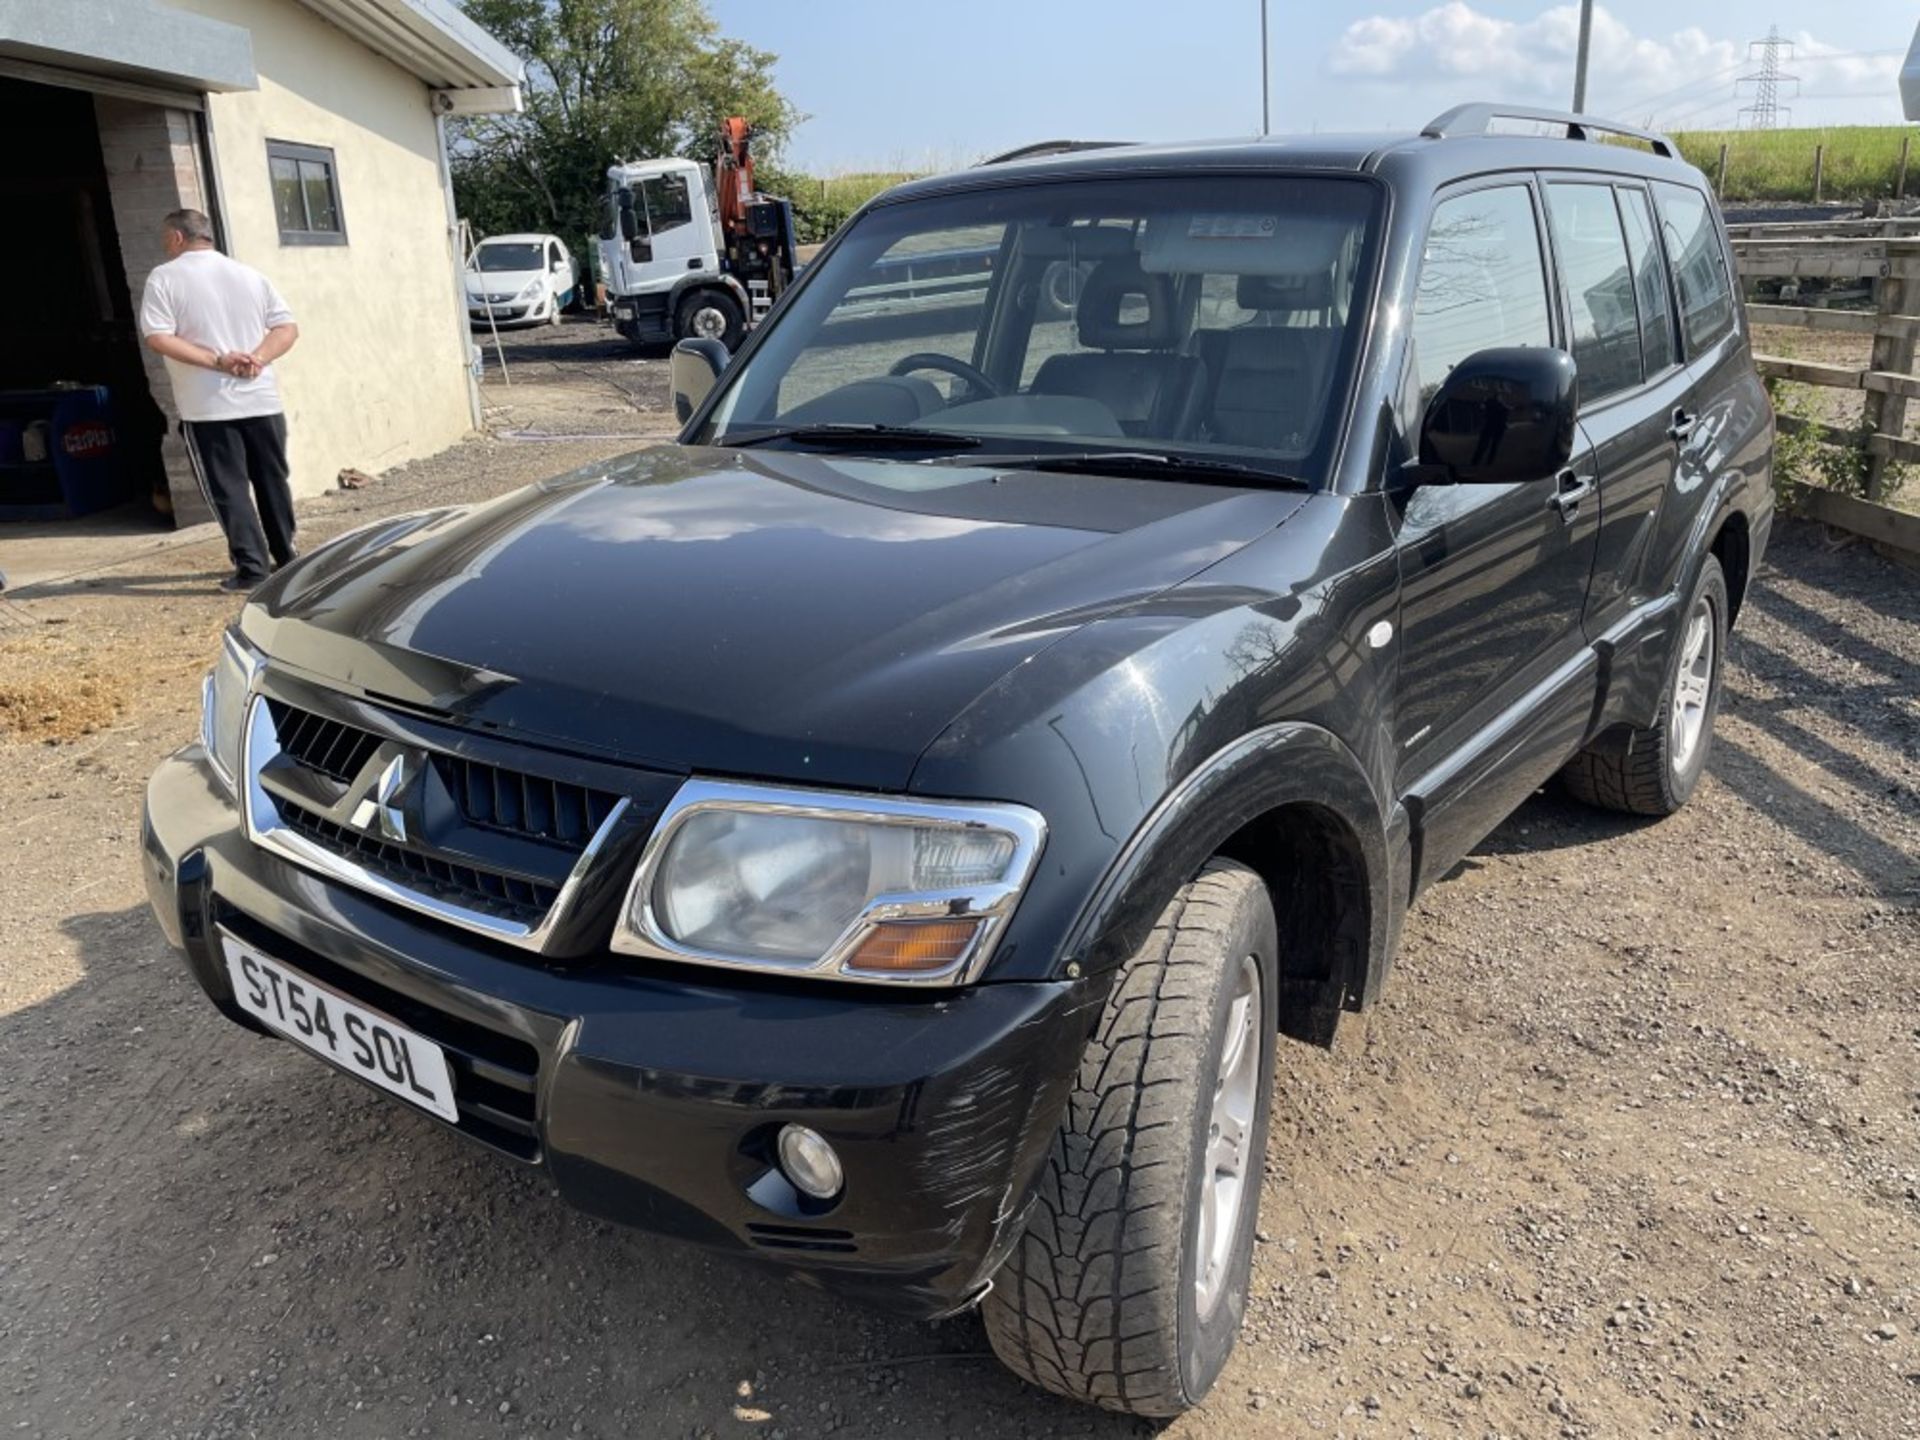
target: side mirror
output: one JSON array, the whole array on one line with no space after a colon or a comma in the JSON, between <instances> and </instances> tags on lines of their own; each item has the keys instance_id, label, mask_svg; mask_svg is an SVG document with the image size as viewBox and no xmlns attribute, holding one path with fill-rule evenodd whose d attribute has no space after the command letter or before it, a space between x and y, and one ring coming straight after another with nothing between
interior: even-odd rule
<instances>
[{"instance_id":1,"label":"side mirror","mask_svg":"<svg viewBox=\"0 0 1920 1440\"><path fill-rule=\"evenodd\" d=\"M1432 397L1423 416L1419 445L1419 464L1459 483L1501 484L1543 479L1565 467L1573 450L1577 410L1577 370L1573 358L1562 350L1542 347L1500 347L1475 352L1455 366Z\"/></svg>"},{"instance_id":2,"label":"side mirror","mask_svg":"<svg viewBox=\"0 0 1920 1440\"><path fill-rule=\"evenodd\" d=\"M619 217L619 230L622 239L633 240L639 232L632 193L628 190L622 189L617 192L617 202Z\"/></svg>"},{"instance_id":3,"label":"side mirror","mask_svg":"<svg viewBox=\"0 0 1920 1440\"><path fill-rule=\"evenodd\" d=\"M706 397L729 362L730 355L725 345L712 338L691 337L678 341L670 355L670 384L676 418L682 425L689 420L694 410Z\"/></svg>"}]
</instances>

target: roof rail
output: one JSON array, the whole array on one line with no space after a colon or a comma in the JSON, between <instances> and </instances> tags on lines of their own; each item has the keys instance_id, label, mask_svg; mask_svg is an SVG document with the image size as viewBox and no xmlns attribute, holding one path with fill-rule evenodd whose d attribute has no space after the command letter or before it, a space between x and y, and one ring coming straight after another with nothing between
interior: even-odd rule
<instances>
[{"instance_id":1,"label":"roof rail","mask_svg":"<svg viewBox=\"0 0 1920 1440\"><path fill-rule=\"evenodd\" d=\"M1092 150L1127 146L1138 142L1128 141L1111 141L1058 139L1032 143L976 162L976 168L1027 159Z\"/></svg>"},{"instance_id":2,"label":"roof rail","mask_svg":"<svg viewBox=\"0 0 1920 1440\"><path fill-rule=\"evenodd\" d=\"M1441 139L1489 133L1496 120L1509 119L1565 126L1568 139L1584 141L1590 139L1589 130L1628 137L1647 143L1655 154L1668 158L1678 158L1678 149L1665 134L1576 113L1483 102L1473 102L1454 107L1429 122L1420 133L1426 138Z\"/></svg>"}]
</instances>

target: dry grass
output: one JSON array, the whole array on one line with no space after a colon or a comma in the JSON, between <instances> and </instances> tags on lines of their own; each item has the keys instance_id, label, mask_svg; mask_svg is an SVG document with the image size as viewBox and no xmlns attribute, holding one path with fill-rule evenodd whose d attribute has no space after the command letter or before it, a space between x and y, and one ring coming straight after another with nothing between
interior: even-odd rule
<instances>
[{"instance_id":1,"label":"dry grass","mask_svg":"<svg viewBox=\"0 0 1920 1440\"><path fill-rule=\"evenodd\" d=\"M0 643L0 734L12 739L58 744L92 734L115 721L127 707L130 687L126 672L115 672L62 635L37 634Z\"/></svg>"},{"instance_id":2,"label":"dry grass","mask_svg":"<svg viewBox=\"0 0 1920 1440\"><path fill-rule=\"evenodd\" d=\"M222 596L186 613L151 614L132 625L94 628L51 615L45 623L0 639L0 743L64 744L100 732L149 702L152 696L192 685L205 670L229 619Z\"/></svg>"}]
</instances>

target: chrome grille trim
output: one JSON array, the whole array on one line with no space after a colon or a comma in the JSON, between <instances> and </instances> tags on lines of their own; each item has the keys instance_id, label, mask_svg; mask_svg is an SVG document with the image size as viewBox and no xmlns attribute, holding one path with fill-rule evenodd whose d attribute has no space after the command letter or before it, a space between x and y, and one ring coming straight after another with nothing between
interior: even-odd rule
<instances>
[{"instance_id":1,"label":"chrome grille trim","mask_svg":"<svg viewBox=\"0 0 1920 1440\"><path fill-rule=\"evenodd\" d=\"M283 821L277 806L260 782L262 768L284 753L266 696L256 694L250 698L244 733L243 760L245 787L242 810L247 837L263 849L314 872L439 921L540 954L566 917L599 855L629 807L630 798L622 796L587 841L550 906L538 921L530 923L476 909L410 888L326 848Z\"/></svg>"}]
</instances>

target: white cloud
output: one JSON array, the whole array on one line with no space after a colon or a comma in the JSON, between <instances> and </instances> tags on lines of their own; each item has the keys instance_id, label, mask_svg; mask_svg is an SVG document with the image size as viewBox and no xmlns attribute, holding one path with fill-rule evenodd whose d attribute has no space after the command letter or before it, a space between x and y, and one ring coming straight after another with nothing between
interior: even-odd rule
<instances>
[{"instance_id":1,"label":"white cloud","mask_svg":"<svg viewBox=\"0 0 1920 1440\"><path fill-rule=\"evenodd\" d=\"M1842 52L1838 47L1819 41L1808 32L1802 31L1793 37L1794 47L1792 59L1783 61L1783 68L1799 77L1801 89L1810 94L1833 92L1856 93L1878 91L1890 94L1896 92L1901 61L1899 54L1869 55Z\"/></svg>"},{"instance_id":2,"label":"white cloud","mask_svg":"<svg viewBox=\"0 0 1920 1440\"><path fill-rule=\"evenodd\" d=\"M1346 27L1326 61L1332 74L1358 80L1460 91L1462 81L1478 82L1476 92L1564 105L1570 85L1578 34L1578 5L1557 3L1530 20L1510 20L1482 12L1464 0L1450 0L1411 17L1369 16ZM1591 42L1589 91L1595 109L1616 111L1626 118L1646 118L1635 110L1674 92L1709 94L1711 77L1723 77L1727 95L1747 51L1743 43L1713 38L1697 27L1682 28L1663 38L1636 34L1603 7L1596 7Z\"/></svg>"}]
</instances>

